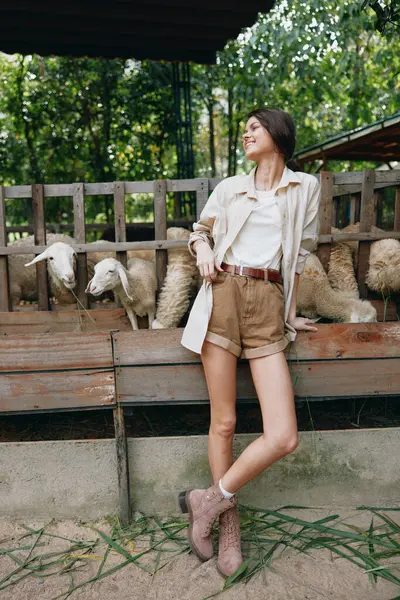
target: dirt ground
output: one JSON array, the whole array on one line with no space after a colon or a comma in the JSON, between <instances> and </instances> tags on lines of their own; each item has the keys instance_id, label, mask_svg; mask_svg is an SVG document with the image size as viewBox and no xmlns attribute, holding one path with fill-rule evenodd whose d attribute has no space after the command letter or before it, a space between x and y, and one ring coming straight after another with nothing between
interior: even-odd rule
<instances>
[{"instance_id":1,"label":"dirt ground","mask_svg":"<svg viewBox=\"0 0 400 600\"><path fill-rule=\"evenodd\" d=\"M362 569L343 559L335 559L325 550L313 550L311 556L300 554L290 549L273 559L269 566L245 584L239 583L216 597L226 600L393 600L400 598L400 587L379 577L377 583L371 583ZM104 551L100 545L94 547L82 569L71 575L64 562L63 573L49 577L39 574L26 576L14 585L6 586L14 580L8 575L15 570L15 579L29 572L19 566L39 552L47 562L51 553L71 545L64 537L78 541L95 540L98 536L94 526L109 536L111 528L107 521L82 525L71 521L52 522L45 529L46 535L21 538L27 532L26 525L37 530L45 523L1 519L0 524L0 600L42 600L67 599L69 587L94 576L98 570ZM216 570L216 557L203 564L194 555L184 552L171 560L153 576L132 563L97 582L85 586L73 592L70 597L79 600L145 600L204 600L222 589L224 582ZM104 571L124 560L117 552L111 551ZM14 553L14 561L3 550L22 546L26 549ZM132 552L139 553L144 547L132 545ZM359 515L345 515L353 524ZM150 561L144 560L143 565L150 567ZM71 556L79 556L81 549ZM51 534L62 537L52 537L47 534Z\"/></svg>"}]
</instances>

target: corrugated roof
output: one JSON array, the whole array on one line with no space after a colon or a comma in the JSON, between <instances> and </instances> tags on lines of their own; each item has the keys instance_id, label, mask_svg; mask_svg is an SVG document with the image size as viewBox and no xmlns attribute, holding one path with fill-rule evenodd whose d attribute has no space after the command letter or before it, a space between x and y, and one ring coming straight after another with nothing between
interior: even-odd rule
<instances>
[{"instance_id":1,"label":"corrugated roof","mask_svg":"<svg viewBox=\"0 0 400 600\"><path fill-rule=\"evenodd\" d=\"M325 158L331 160L367 160L387 162L400 160L400 112L380 120L372 124L346 132L328 139L321 143L303 149L295 153L294 157L299 164Z\"/></svg>"},{"instance_id":2,"label":"corrugated roof","mask_svg":"<svg viewBox=\"0 0 400 600\"><path fill-rule=\"evenodd\" d=\"M113 2L105 0L71 0L65 2L54 0L6 0L0 3L0 50L9 53L30 53L82 56L94 56L162 60L189 60L201 63L214 63L217 50L222 50L228 40L236 38L242 28L253 25L259 12L269 12L273 6L274 0L152 0L117 0Z\"/></svg>"}]
</instances>

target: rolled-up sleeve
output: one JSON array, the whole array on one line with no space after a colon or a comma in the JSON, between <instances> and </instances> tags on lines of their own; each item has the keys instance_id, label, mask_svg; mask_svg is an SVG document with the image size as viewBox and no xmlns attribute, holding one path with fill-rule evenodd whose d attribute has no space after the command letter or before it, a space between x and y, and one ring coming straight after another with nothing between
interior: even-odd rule
<instances>
[{"instance_id":1,"label":"rolled-up sleeve","mask_svg":"<svg viewBox=\"0 0 400 600\"><path fill-rule=\"evenodd\" d=\"M320 183L315 179L307 205L307 209L303 227L302 238L296 264L295 272L300 275L303 273L307 256L317 247L319 232L319 215L320 193Z\"/></svg>"},{"instance_id":2,"label":"rolled-up sleeve","mask_svg":"<svg viewBox=\"0 0 400 600\"><path fill-rule=\"evenodd\" d=\"M209 244L212 249L214 244L212 233L214 222L218 214L218 207L222 197L223 187L223 182L220 182L211 194L200 215L199 221L193 224L193 231L190 235L188 243L188 248L192 256L196 257L196 253L194 245L198 241L203 241Z\"/></svg>"}]
</instances>

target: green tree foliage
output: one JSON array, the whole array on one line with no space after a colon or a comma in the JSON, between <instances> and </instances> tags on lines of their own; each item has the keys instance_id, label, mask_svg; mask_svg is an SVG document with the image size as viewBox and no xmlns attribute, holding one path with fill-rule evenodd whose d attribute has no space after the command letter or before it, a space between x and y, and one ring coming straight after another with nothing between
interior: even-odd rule
<instances>
[{"instance_id":1,"label":"green tree foliage","mask_svg":"<svg viewBox=\"0 0 400 600\"><path fill-rule=\"evenodd\" d=\"M216 66L192 65L192 91L194 142L197 176L230 175L248 169L241 147L241 131L246 114L256 106L275 106L285 109L294 117L297 127L298 149L317 143L338 133L364 125L397 112L400 106L400 36L376 30L377 2L357 0L280 0L269 14L260 14L255 25L230 42L219 55ZM86 181L147 180L176 176L175 123L171 68L170 64L119 60L26 57L0 55L0 183L11 184ZM97 198L87 203L88 219L112 220L110 198ZM51 220L70 221L71 201L48 202L48 215ZM391 0L379 0L378 4L392 10L382 15L396 21L399 11ZM10 213L15 221L26 217L26 205L15 202ZM145 215L149 203L136 201L132 214ZM342 163L339 168L347 168L350 164Z\"/></svg>"}]
</instances>

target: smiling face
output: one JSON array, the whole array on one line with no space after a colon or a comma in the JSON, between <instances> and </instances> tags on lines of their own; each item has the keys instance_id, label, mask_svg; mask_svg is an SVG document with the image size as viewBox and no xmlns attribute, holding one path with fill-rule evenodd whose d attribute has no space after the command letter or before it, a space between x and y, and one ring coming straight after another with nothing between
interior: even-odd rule
<instances>
[{"instance_id":1,"label":"smiling face","mask_svg":"<svg viewBox=\"0 0 400 600\"><path fill-rule=\"evenodd\" d=\"M243 136L243 144L247 159L259 162L261 158L273 155L275 151L276 144L269 133L261 124L259 120L255 117L251 117L247 122Z\"/></svg>"}]
</instances>

